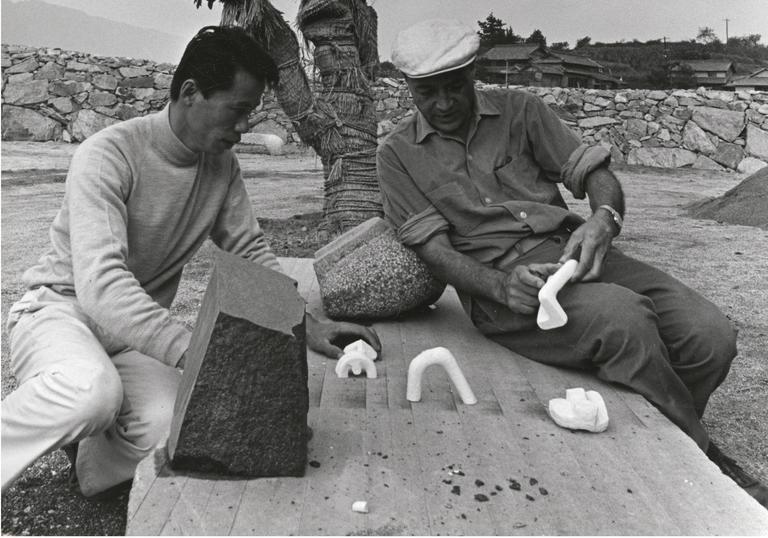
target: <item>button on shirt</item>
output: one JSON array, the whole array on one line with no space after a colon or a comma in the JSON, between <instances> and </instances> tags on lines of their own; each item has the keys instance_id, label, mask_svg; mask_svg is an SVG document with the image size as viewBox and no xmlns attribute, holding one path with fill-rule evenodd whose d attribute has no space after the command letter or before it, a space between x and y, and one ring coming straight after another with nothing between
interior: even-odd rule
<instances>
[{"instance_id":1,"label":"button on shirt","mask_svg":"<svg viewBox=\"0 0 768 538\"><path fill-rule=\"evenodd\" d=\"M379 147L377 158L379 178L385 214L397 231L399 239L406 245L413 246L425 243L436 234L446 233L455 249L484 263L491 263L502 258L522 239L555 231L564 226L584 222L579 216L569 211L558 189L560 181L578 198L585 198L584 181L589 172L608 163L611 154L601 146L587 147L580 144L580 140L540 98L522 91L477 91L476 111L468 131L467 141L437 132L419 112L402 122Z\"/></svg>"}]
</instances>

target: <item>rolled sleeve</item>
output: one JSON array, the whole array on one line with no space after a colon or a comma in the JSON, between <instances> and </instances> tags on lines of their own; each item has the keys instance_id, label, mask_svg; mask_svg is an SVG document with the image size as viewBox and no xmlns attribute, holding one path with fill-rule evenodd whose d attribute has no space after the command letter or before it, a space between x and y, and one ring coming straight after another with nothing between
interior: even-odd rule
<instances>
[{"instance_id":1,"label":"rolled sleeve","mask_svg":"<svg viewBox=\"0 0 768 538\"><path fill-rule=\"evenodd\" d=\"M595 169L610 165L610 151L605 147L601 145L589 146L581 145L572 152L567 161L563 166L561 172L561 178L565 186L573 195L576 199L584 199L586 195L585 186L585 181L588 175Z\"/></svg>"},{"instance_id":2,"label":"rolled sleeve","mask_svg":"<svg viewBox=\"0 0 768 538\"><path fill-rule=\"evenodd\" d=\"M406 171L393 151L387 145L382 145L377 154L377 165L384 212L387 219L396 230L399 240L404 244L410 246L422 244L438 233L449 230L449 223L424 195L419 189Z\"/></svg>"}]
</instances>

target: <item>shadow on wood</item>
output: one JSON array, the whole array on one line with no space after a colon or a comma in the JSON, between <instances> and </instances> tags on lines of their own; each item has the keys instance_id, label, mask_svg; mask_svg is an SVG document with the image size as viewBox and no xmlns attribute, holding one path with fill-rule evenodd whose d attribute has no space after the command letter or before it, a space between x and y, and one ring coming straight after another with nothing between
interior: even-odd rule
<instances>
[{"instance_id":1,"label":"shadow on wood","mask_svg":"<svg viewBox=\"0 0 768 538\"><path fill-rule=\"evenodd\" d=\"M255 477L262 476L303 476L307 458L307 423L308 401L305 332L305 303L296 290L296 282L282 274L234 255L219 250L187 353L184 375L175 406L168 447L172 467L176 469Z\"/></svg>"}]
</instances>

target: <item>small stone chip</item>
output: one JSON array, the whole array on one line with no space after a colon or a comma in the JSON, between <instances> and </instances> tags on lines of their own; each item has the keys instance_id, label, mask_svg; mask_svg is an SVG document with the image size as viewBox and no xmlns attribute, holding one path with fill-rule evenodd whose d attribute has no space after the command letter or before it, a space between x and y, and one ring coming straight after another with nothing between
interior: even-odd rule
<instances>
[{"instance_id":1,"label":"small stone chip","mask_svg":"<svg viewBox=\"0 0 768 538\"><path fill-rule=\"evenodd\" d=\"M535 501L535 498L529 494L526 494L525 496L527 500L531 501Z\"/></svg>"},{"instance_id":2,"label":"small stone chip","mask_svg":"<svg viewBox=\"0 0 768 538\"><path fill-rule=\"evenodd\" d=\"M538 483L537 479L533 478L530 478L529 482L531 486L538 484Z\"/></svg>"},{"instance_id":3,"label":"small stone chip","mask_svg":"<svg viewBox=\"0 0 768 538\"><path fill-rule=\"evenodd\" d=\"M461 491L460 486L456 485L454 485L451 490L451 493L455 495L460 495L461 493Z\"/></svg>"},{"instance_id":4,"label":"small stone chip","mask_svg":"<svg viewBox=\"0 0 768 538\"><path fill-rule=\"evenodd\" d=\"M308 462L308 465L314 468L318 468L321 466L320 462L319 462L315 460L312 460Z\"/></svg>"},{"instance_id":5,"label":"small stone chip","mask_svg":"<svg viewBox=\"0 0 768 538\"><path fill-rule=\"evenodd\" d=\"M509 487L513 490L520 491L521 489L521 484L516 480L512 480Z\"/></svg>"},{"instance_id":6,"label":"small stone chip","mask_svg":"<svg viewBox=\"0 0 768 538\"><path fill-rule=\"evenodd\" d=\"M484 486L484 482L482 480L478 479L475 480L475 484L477 487L481 487Z\"/></svg>"},{"instance_id":7,"label":"small stone chip","mask_svg":"<svg viewBox=\"0 0 768 538\"><path fill-rule=\"evenodd\" d=\"M545 496L548 495L548 490L543 487L538 487L540 494Z\"/></svg>"},{"instance_id":8,"label":"small stone chip","mask_svg":"<svg viewBox=\"0 0 768 538\"><path fill-rule=\"evenodd\" d=\"M474 497L475 500L479 502L487 502L489 499L489 497L483 494L475 494Z\"/></svg>"}]
</instances>

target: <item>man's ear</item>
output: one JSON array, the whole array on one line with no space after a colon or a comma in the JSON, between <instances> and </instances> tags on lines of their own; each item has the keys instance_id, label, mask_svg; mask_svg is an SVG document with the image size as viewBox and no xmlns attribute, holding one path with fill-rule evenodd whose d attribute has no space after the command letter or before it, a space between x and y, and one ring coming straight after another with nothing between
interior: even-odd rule
<instances>
[{"instance_id":1,"label":"man's ear","mask_svg":"<svg viewBox=\"0 0 768 538\"><path fill-rule=\"evenodd\" d=\"M187 104L191 104L197 95L202 95L199 87L197 83L194 79L187 79L181 84L179 96L180 100Z\"/></svg>"}]
</instances>

